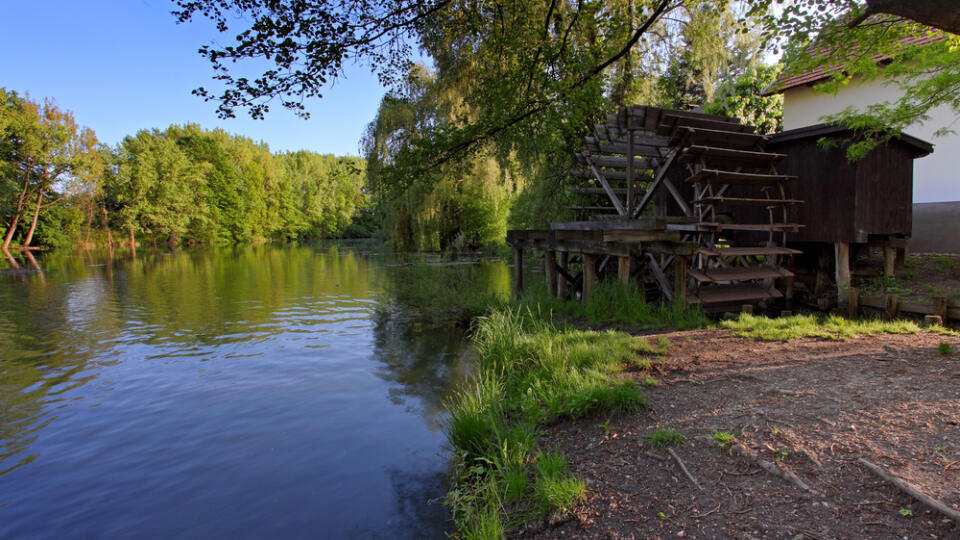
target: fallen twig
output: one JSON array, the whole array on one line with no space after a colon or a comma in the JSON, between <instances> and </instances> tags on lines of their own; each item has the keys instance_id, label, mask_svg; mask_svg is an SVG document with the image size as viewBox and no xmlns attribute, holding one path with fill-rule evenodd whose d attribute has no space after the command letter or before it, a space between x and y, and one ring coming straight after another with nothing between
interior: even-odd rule
<instances>
[{"instance_id":1,"label":"fallen twig","mask_svg":"<svg viewBox=\"0 0 960 540\"><path fill-rule=\"evenodd\" d=\"M652 453L653 452L644 451L643 454L656 460L661 461L666 461L667 459L668 458Z\"/></svg>"},{"instance_id":2,"label":"fallen twig","mask_svg":"<svg viewBox=\"0 0 960 540\"><path fill-rule=\"evenodd\" d=\"M691 517L695 518L696 519L700 519L706 517L715 513L719 511L721 507L722 503L718 503L718 506L714 509L704 514L691 515Z\"/></svg>"},{"instance_id":3,"label":"fallen twig","mask_svg":"<svg viewBox=\"0 0 960 540\"><path fill-rule=\"evenodd\" d=\"M778 476L792 483L797 487L819 497L823 497L823 494L805 484L802 480L789 470L782 469L773 463L760 458L756 453L750 450L741 444L737 443L730 448L746 457L750 458L755 461L760 468L776 476Z\"/></svg>"},{"instance_id":4,"label":"fallen twig","mask_svg":"<svg viewBox=\"0 0 960 540\"><path fill-rule=\"evenodd\" d=\"M668 452L674 459L681 470L687 477L697 488L698 490L703 491L703 489L696 480L693 476L688 470L678 455L674 452L672 448L667 448Z\"/></svg>"},{"instance_id":5,"label":"fallen twig","mask_svg":"<svg viewBox=\"0 0 960 540\"><path fill-rule=\"evenodd\" d=\"M960 463L960 460L956 460L948 464L944 467L944 471L948 470L955 465L959 463Z\"/></svg>"},{"instance_id":6,"label":"fallen twig","mask_svg":"<svg viewBox=\"0 0 960 540\"><path fill-rule=\"evenodd\" d=\"M916 499L927 506L935 510L956 521L960 521L960 511L955 510L947 506L943 503L925 494L911 484L900 478L891 474L882 468L862 458L857 460L875 474Z\"/></svg>"}]
</instances>

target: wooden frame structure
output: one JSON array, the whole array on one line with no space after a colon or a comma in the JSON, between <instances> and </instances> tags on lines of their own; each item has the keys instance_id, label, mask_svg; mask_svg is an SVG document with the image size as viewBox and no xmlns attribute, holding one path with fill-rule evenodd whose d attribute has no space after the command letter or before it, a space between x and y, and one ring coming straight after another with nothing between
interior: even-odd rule
<instances>
[{"instance_id":1,"label":"wooden frame structure","mask_svg":"<svg viewBox=\"0 0 960 540\"><path fill-rule=\"evenodd\" d=\"M594 203L571 207L576 211L588 214L589 221L553 223L549 231L509 231L507 240L515 249L517 280L522 289L522 251L529 248L547 252L546 271L551 293L560 293L561 286L552 284L558 274L566 286L580 289L583 298L589 298L597 272L605 270L611 258L618 258L618 275L623 281L638 273L643 282L654 283L665 300L701 304L706 310L719 310L752 302L761 302L785 296L775 286L777 280L785 282L788 295L793 274L780 266L780 257L800 253L784 246L787 233L798 230L800 225L787 222L787 207L803 202L788 197L784 186L796 177L777 173L776 163L787 156L763 151L764 137L755 133L755 129L728 117L642 106L623 108L585 138L586 151L576 154L579 165L571 174L586 181L586 186L569 188L573 193L594 199ZM739 222L727 211L741 207L764 208L767 212L766 223ZM566 254L556 263L555 254L577 252L583 269L577 277L569 274L565 268Z\"/></svg>"}]
</instances>

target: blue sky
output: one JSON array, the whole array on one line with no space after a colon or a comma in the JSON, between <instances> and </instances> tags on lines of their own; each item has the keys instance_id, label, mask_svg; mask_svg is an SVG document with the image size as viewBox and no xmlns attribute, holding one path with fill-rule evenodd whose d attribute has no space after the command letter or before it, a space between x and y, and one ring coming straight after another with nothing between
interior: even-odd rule
<instances>
[{"instance_id":1,"label":"blue sky","mask_svg":"<svg viewBox=\"0 0 960 540\"><path fill-rule=\"evenodd\" d=\"M221 120L216 117L214 103L207 103L189 92L198 86L213 88L209 63L197 54L198 47L220 37L214 28L203 20L179 26L169 13L174 4L168 0L118 0L85 2L74 0L4 0L1 27L4 53L0 57L0 86L28 94L36 100L52 96L60 107L73 111L79 123L91 127L102 141L113 145L136 130L193 122L208 128L219 127L269 144L273 151L304 149L324 153L358 155L358 142L367 124L373 119L384 91L367 67L349 67L346 77L324 92L324 98L306 103L312 117L305 121L279 106L273 107L266 120L253 120L244 112L238 112L236 119Z\"/></svg>"}]
</instances>

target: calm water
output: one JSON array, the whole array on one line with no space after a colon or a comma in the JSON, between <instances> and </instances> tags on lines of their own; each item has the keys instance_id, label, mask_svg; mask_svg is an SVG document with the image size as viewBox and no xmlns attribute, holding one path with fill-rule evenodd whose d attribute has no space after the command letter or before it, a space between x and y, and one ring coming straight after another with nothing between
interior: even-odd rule
<instances>
[{"instance_id":1,"label":"calm water","mask_svg":"<svg viewBox=\"0 0 960 540\"><path fill-rule=\"evenodd\" d=\"M0 538L15 537L366 538L443 537L446 516L441 499L448 457L444 449L442 400L471 368L462 330L452 325L415 323L395 300L401 259L366 247L301 247L247 246L238 248L193 250L107 259L85 254L52 253L39 260L44 275L0 274ZM508 270L499 262L470 268L470 275L492 291L508 288Z\"/></svg>"}]
</instances>

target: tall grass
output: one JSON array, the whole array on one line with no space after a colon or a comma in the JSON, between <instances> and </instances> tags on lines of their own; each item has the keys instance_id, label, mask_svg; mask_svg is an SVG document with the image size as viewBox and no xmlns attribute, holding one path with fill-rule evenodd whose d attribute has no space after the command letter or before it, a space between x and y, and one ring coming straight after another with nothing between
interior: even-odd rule
<instances>
[{"instance_id":1,"label":"tall grass","mask_svg":"<svg viewBox=\"0 0 960 540\"><path fill-rule=\"evenodd\" d=\"M737 319L720 322L721 328L734 329L737 336L769 341L783 341L803 337L815 337L823 339L840 340L861 335L892 334L915 334L925 330L950 335L958 335L955 331L935 326L923 329L916 322L905 320L884 320L877 318L850 319L835 315L797 315L772 319L766 317L747 314L741 314Z\"/></svg>"},{"instance_id":2,"label":"tall grass","mask_svg":"<svg viewBox=\"0 0 960 540\"><path fill-rule=\"evenodd\" d=\"M644 327L654 329L669 327L680 329L704 327L709 322L697 306L687 306L677 303L670 305L646 302L642 293L634 284L625 285L619 282L601 282L595 289L590 299L586 302L559 299L549 294L545 282L538 280L526 288L518 303L525 306L536 307L585 321L591 325L605 324L610 323Z\"/></svg>"},{"instance_id":3,"label":"tall grass","mask_svg":"<svg viewBox=\"0 0 960 540\"><path fill-rule=\"evenodd\" d=\"M499 508L499 523L506 529L519 520L567 510L583 495L585 485L567 472L565 460L560 452L542 452L536 446L536 430L545 424L560 419L634 411L646 405L637 383L618 377L618 372L639 354L653 352L647 340L618 332L581 330L553 322L551 313L542 307L523 305L496 308L475 320L472 339L479 358L476 375L448 404L451 415L447 429L448 439L455 452L454 476L448 498L458 525L458 535L465 538L495 538L504 531L492 525L491 507Z\"/></svg>"}]
</instances>

